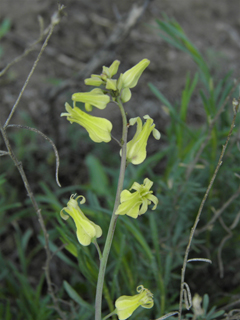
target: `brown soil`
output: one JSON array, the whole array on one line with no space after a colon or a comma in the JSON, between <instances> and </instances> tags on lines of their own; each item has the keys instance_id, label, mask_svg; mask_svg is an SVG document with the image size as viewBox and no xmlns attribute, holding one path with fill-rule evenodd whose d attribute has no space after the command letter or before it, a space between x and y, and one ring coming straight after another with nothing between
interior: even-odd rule
<instances>
[{"instance_id":1,"label":"brown soil","mask_svg":"<svg viewBox=\"0 0 240 320\"><path fill-rule=\"evenodd\" d=\"M240 36L239 0L216 0L208 1L204 0L158 1L150 1L140 21L131 31L128 37L112 50L112 59L106 58L105 65L110 65L113 59L120 59L122 72L144 58L148 58L151 62L134 91L133 97L129 105L129 116L151 114L159 124L161 129L165 122L164 115L161 109L159 101L152 95L146 84L150 80L172 102L179 100L184 85L187 72L194 73L196 67L189 56L166 44L159 35L155 20L160 19L163 13L175 18L183 28L190 39L205 56L212 67L214 75L221 76L228 71L233 69L233 76L238 77L240 62L239 56ZM69 88L50 103L47 98L47 93L54 83L72 78L107 41L119 17L124 17L135 1L126 1L70 0L64 2L66 15L56 28L48 46L23 96L18 108L18 112L26 110L42 131L49 134L61 144L59 138L66 123L65 118L55 122L59 122L56 128L52 128L52 117L57 118L64 109L64 103L73 92L87 90L83 82L75 84L75 88ZM5 18L10 18L12 25L11 30L1 41L1 45L4 51L0 63L1 69L16 56L21 54L26 47L38 38L39 33L38 14L44 18L45 26L49 23L51 15L57 9L57 0L1 0L0 7L0 22ZM7 113L11 108L29 72L38 51L36 49L19 63L13 66L1 81L1 118L5 119ZM193 101L196 115L201 117L202 111L198 101ZM108 109L108 115L113 121L120 116L113 111L110 114ZM100 72L100 68L94 72Z\"/></svg>"}]
</instances>

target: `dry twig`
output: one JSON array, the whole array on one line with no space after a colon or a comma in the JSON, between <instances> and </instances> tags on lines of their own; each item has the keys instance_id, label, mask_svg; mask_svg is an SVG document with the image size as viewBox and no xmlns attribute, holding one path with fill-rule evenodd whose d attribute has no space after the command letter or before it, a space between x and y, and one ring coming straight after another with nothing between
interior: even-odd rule
<instances>
[{"instance_id":1,"label":"dry twig","mask_svg":"<svg viewBox=\"0 0 240 320\"><path fill-rule=\"evenodd\" d=\"M191 230L188 244L186 249L182 268L181 277L180 295L179 306L179 314L178 319L181 320L182 311L183 305L183 298L185 287L185 275L187 263L191 245L195 232L196 229L204 206L216 177L221 165L222 165L222 160L229 142L231 136L234 128L238 109L239 109L240 102L240 98L239 98L237 106L235 104L235 110L233 118L231 125L225 144L224 144L215 170L208 186L206 191L199 208L194 224ZM234 106L235 101L234 99L233 104Z\"/></svg>"},{"instance_id":2,"label":"dry twig","mask_svg":"<svg viewBox=\"0 0 240 320\"><path fill-rule=\"evenodd\" d=\"M50 262L52 258L49 245L49 238L42 214L40 209L36 201L29 183L24 170L21 162L17 158L11 146L6 130L13 115L23 94L26 87L36 67L43 52L46 47L55 27L60 21L60 16L64 7L59 5L58 11L53 14L51 21L51 23L47 29L47 33L46 38L37 57L29 74L9 115L6 121L4 127L0 120L0 130L7 149L7 151L0 151L0 155L9 155L16 166L20 174L22 179L28 195L31 201L38 218L41 228L43 232L45 242L46 260L45 267L44 267L49 294L51 295L54 305L55 309L63 320L67 320L66 319L64 312L60 309L58 301L54 293L50 273ZM27 55L30 51L26 51L24 55L20 56L18 60L14 60L15 63L23 58L23 56ZM10 63L5 69L10 67L13 63ZM34 129L34 131L40 133L38 130ZM40 134L46 138L46 136L42 133ZM56 147L52 142L52 146ZM47 137L48 141L51 140Z\"/></svg>"}]
</instances>

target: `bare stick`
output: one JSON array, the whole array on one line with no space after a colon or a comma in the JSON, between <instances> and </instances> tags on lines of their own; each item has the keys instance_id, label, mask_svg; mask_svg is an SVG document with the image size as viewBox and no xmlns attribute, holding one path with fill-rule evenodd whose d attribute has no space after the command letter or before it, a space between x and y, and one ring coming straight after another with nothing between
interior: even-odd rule
<instances>
[{"instance_id":1,"label":"bare stick","mask_svg":"<svg viewBox=\"0 0 240 320\"><path fill-rule=\"evenodd\" d=\"M228 228L221 217L220 216L219 220L221 224L228 234L223 238L219 246L218 251L218 258L220 274L220 278L223 278L224 274L224 268L222 260L222 251L223 247L227 240L231 238L233 234L232 231L237 225L240 219L240 213L239 211L235 218L231 226L229 227Z\"/></svg>"},{"instance_id":2,"label":"bare stick","mask_svg":"<svg viewBox=\"0 0 240 320\"><path fill-rule=\"evenodd\" d=\"M25 173L21 162L17 158L13 151L8 138L6 131L6 129L15 111L25 89L34 71L43 52L46 47L49 40L53 32L55 25L59 23L60 19L60 14L64 7L60 5L57 12L52 16L51 23L47 36L35 62L32 68L16 101L14 105L4 126L0 123L0 130L7 149L7 151L1 151L1 155L6 155L7 153L11 157L19 172L21 176L28 195L36 212L41 228L42 228L45 242L46 260L44 269L49 293L53 301L55 309L63 320L67 320L66 319L65 315L59 307L58 300L55 296L52 285L50 274L50 263L52 256L50 251L49 242L49 236L47 232L41 212L41 210L38 206L27 178ZM39 133L37 129L35 131ZM48 141L50 140L48 137Z\"/></svg>"},{"instance_id":3,"label":"bare stick","mask_svg":"<svg viewBox=\"0 0 240 320\"><path fill-rule=\"evenodd\" d=\"M8 125L17 107L24 92L35 69L44 51L53 32L54 28L60 21L60 14L64 7L59 5L58 12L56 13L52 16L50 28L47 36L36 59L28 76L22 88L14 105L3 127L4 128L6 128Z\"/></svg>"},{"instance_id":4,"label":"bare stick","mask_svg":"<svg viewBox=\"0 0 240 320\"><path fill-rule=\"evenodd\" d=\"M240 80L238 79L228 95L225 99L222 105L219 109L213 120L211 122L208 129L208 133L207 136L203 142L193 161L188 167L187 171L186 172L186 180L188 180L188 179L191 174L203 151L211 137L211 133L216 122L220 115L223 111L231 95L234 91L239 83Z\"/></svg>"},{"instance_id":5,"label":"bare stick","mask_svg":"<svg viewBox=\"0 0 240 320\"><path fill-rule=\"evenodd\" d=\"M9 153L5 151L0 150L2 151L0 151L0 156L10 155L9 154Z\"/></svg>"},{"instance_id":6,"label":"bare stick","mask_svg":"<svg viewBox=\"0 0 240 320\"><path fill-rule=\"evenodd\" d=\"M39 18L40 30L40 34L38 39L32 43L29 47L25 49L23 53L11 61L4 67L0 73L0 77L4 75L10 67L17 63L17 62L21 61L21 59L28 55L28 54L34 50L37 44L41 42L44 36L49 32L48 28L44 31L42 30L43 22L42 18L40 16ZM47 30L47 33L46 32Z\"/></svg>"},{"instance_id":7,"label":"bare stick","mask_svg":"<svg viewBox=\"0 0 240 320\"><path fill-rule=\"evenodd\" d=\"M181 318L183 303L183 295L185 283L185 277L186 267L190 250L190 249L194 234L198 224L204 206L216 177L221 165L222 165L222 160L226 150L230 138L235 125L235 122L239 105L240 103L240 98L238 101L238 106L236 107L230 129L225 143L223 146L221 154L219 158L218 163L206 191L199 208L193 227L192 227L190 235L188 244L186 249L182 268L181 277L180 297L179 304L179 314L178 319L180 320Z\"/></svg>"},{"instance_id":8,"label":"bare stick","mask_svg":"<svg viewBox=\"0 0 240 320\"><path fill-rule=\"evenodd\" d=\"M66 319L64 314L59 307L57 298L56 298L52 287L52 283L50 275L50 270L49 270L51 258L52 258L49 246L49 236L47 232L41 212L41 210L38 206L25 173L21 162L19 162L11 147L9 140L7 136L6 132L1 123L0 124L0 130L2 134L3 138L9 154L17 168L21 176L28 195L30 199L38 217L38 220L43 231L44 238L45 240L46 262L44 269L49 293L51 296L54 303L54 307L58 313L62 318L62 319Z\"/></svg>"},{"instance_id":9,"label":"bare stick","mask_svg":"<svg viewBox=\"0 0 240 320\"><path fill-rule=\"evenodd\" d=\"M198 235L204 231L207 230L212 227L214 223L226 209L240 194L240 186L239 189L229 198L227 202L225 202L221 208L217 210L211 220L204 226L200 229L196 230L196 235Z\"/></svg>"},{"instance_id":10,"label":"bare stick","mask_svg":"<svg viewBox=\"0 0 240 320\"><path fill-rule=\"evenodd\" d=\"M61 185L59 181L58 175L59 171L59 163L60 165L59 155L56 147L52 140L47 136L41 132L41 131L34 128L29 127L27 126L12 124L13 125L8 125L7 128L12 127L18 128L25 129L35 132L39 134L51 144L54 150L55 155L56 159L56 171L55 175L56 181L59 187L61 187Z\"/></svg>"}]
</instances>

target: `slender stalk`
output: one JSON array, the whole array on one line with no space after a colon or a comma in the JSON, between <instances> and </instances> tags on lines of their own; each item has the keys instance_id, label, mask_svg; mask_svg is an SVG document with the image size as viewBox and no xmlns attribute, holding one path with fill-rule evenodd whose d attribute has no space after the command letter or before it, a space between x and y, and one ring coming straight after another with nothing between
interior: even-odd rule
<instances>
[{"instance_id":1,"label":"slender stalk","mask_svg":"<svg viewBox=\"0 0 240 320\"><path fill-rule=\"evenodd\" d=\"M105 320L114 315L115 314L116 314L115 311L112 312L102 319Z\"/></svg>"},{"instance_id":2,"label":"slender stalk","mask_svg":"<svg viewBox=\"0 0 240 320\"><path fill-rule=\"evenodd\" d=\"M124 177L125 173L126 165L126 154L127 132L127 121L125 112L121 102L118 97L117 102L121 112L123 124L122 135L122 153L118 185L115 201L114 207L111 219L107 236L102 256L100 264L96 293L95 308L95 320L101 320L102 299L102 295L105 273L106 267L110 250L117 221L118 216L115 213L119 205L120 201L120 195L123 188Z\"/></svg>"},{"instance_id":3,"label":"slender stalk","mask_svg":"<svg viewBox=\"0 0 240 320\"><path fill-rule=\"evenodd\" d=\"M93 243L95 246L98 253L99 258L100 262L102 258L102 254L99 246L96 240L96 238L93 242Z\"/></svg>"}]
</instances>

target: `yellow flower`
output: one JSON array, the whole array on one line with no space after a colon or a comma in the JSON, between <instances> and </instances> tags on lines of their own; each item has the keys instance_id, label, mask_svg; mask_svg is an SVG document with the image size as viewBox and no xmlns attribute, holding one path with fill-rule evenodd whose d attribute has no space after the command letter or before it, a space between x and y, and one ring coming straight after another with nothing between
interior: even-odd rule
<instances>
[{"instance_id":1,"label":"yellow flower","mask_svg":"<svg viewBox=\"0 0 240 320\"><path fill-rule=\"evenodd\" d=\"M147 67L150 63L151 62L147 59L143 59L136 65L135 66L128 70L122 75L122 80L121 78L122 84L122 88L132 88L136 86L139 79L143 72Z\"/></svg>"},{"instance_id":2,"label":"yellow flower","mask_svg":"<svg viewBox=\"0 0 240 320\"><path fill-rule=\"evenodd\" d=\"M155 139L159 140L161 136L159 131L155 128L155 124L153 123L153 119L151 118L147 115L146 115L142 118L147 119L143 127L142 124L142 120L138 117L130 119L129 122L130 125L134 125L137 121L137 129L135 134L132 140L127 143L127 162L130 163L130 162L134 164L135 165L137 165L141 163L145 160L147 154L146 150L147 144L148 139L151 133L152 132Z\"/></svg>"},{"instance_id":3,"label":"yellow flower","mask_svg":"<svg viewBox=\"0 0 240 320\"><path fill-rule=\"evenodd\" d=\"M117 80L108 81L117 73L120 62L121 61L115 60L111 65L110 67L103 66L101 75L98 75L92 74L90 78L85 79L85 83L86 85L97 86L106 85L106 89L109 89L115 91L117 90L116 85Z\"/></svg>"},{"instance_id":4,"label":"yellow flower","mask_svg":"<svg viewBox=\"0 0 240 320\"><path fill-rule=\"evenodd\" d=\"M75 195L72 195L69 200L67 204L67 207L65 207L61 210L60 214L63 219L66 220L71 216L75 223L77 230L76 232L79 243L83 245L84 246L88 246L94 239L99 238L102 234L102 229L97 225L88 219L84 214L80 208L77 201L79 198L83 198L82 199L79 204L83 204L86 201L84 196L79 196L75 199L74 200ZM67 212L69 214L68 215L64 214L63 211Z\"/></svg>"},{"instance_id":5,"label":"yellow flower","mask_svg":"<svg viewBox=\"0 0 240 320\"><path fill-rule=\"evenodd\" d=\"M100 76L92 74L91 77L92 78L88 78L84 80L85 84L88 85L95 86L99 86L103 84L104 83Z\"/></svg>"},{"instance_id":6,"label":"yellow flower","mask_svg":"<svg viewBox=\"0 0 240 320\"><path fill-rule=\"evenodd\" d=\"M103 67L102 74L107 75L105 76L108 76L106 77L111 79L117 72L120 64L120 61L119 60L115 60L111 65L109 68L104 66Z\"/></svg>"},{"instance_id":7,"label":"yellow flower","mask_svg":"<svg viewBox=\"0 0 240 320\"><path fill-rule=\"evenodd\" d=\"M140 306L141 306L148 309L152 308L154 304L153 298L153 294L147 289L141 285L137 287L137 290L138 294L133 296L122 296L117 299L115 303L116 310L115 310L117 315L120 320L124 320L130 317L135 310Z\"/></svg>"},{"instance_id":8,"label":"yellow flower","mask_svg":"<svg viewBox=\"0 0 240 320\"><path fill-rule=\"evenodd\" d=\"M145 178L143 184L141 185L136 182L135 181L130 189L131 190L136 190L135 192L131 193L131 192L127 190L123 190L121 193L120 198L120 204L117 209L115 213L117 215L127 215L131 217L136 219L138 216L144 214L147 210L149 205L153 202L155 206L151 210L155 210L158 203L158 200L156 196L152 195L153 191L150 191L151 186L152 188L153 183L152 181L147 178Z\"/></svg>"},{"instance_id":9,"label":"yellow flower","mask_svg":"<svg viewBox=\"0 0 240 320\"><path fill-rule=\"evenodd\" d=\"M194 313L196 317L198 317L204 314L204 309L201 307L202 297L198 294L196 292L192 300L193 310Z\"/></svg>"},{"instance_id":10,"label":"yellow flower","mask_svg":"<svg viewBox=\"0 0 240 320\"><path fill-rule=\"evenodd\" d=\"M117 90L117 80L111 79L107 79L106 82L106 89L109 89L115 91Z\"/></svg>"},{"instance_id":11,"label":"yellow flower","mask_svg":"<svg viewBox=\"0 0 240 320\"><path fill-rule=\"evenodd\" d=\"M85 92L75 93L72 95L72 100L75 102L80 102L85 103L85 107L87 111L91 111L92 110L92 106L94 106L100 109L105 109L107 105L110 101L110 97L108 95L104 94L102 90L98 88L95 88L89 92Z\"/></svg>"},{"instance_id":12,"label":"yellow flower","mask_svg":"<svg viewBox=\"0 0 240 320\"><path fill-rule=\"evenodd\" d=\"M84 112L80 109L77 107L71 108L71 106L67 103L66 102L65 107L68 113L62 113L61 116L67 116L67 120L71 123L75 122L79 124L85 128L88 132L90 137L93 141L98 143L103 142L108 142L111 140L111 136L112 124L109 120L103 118L97 117L92 116Z\"/></svg>"}]
</instances>

